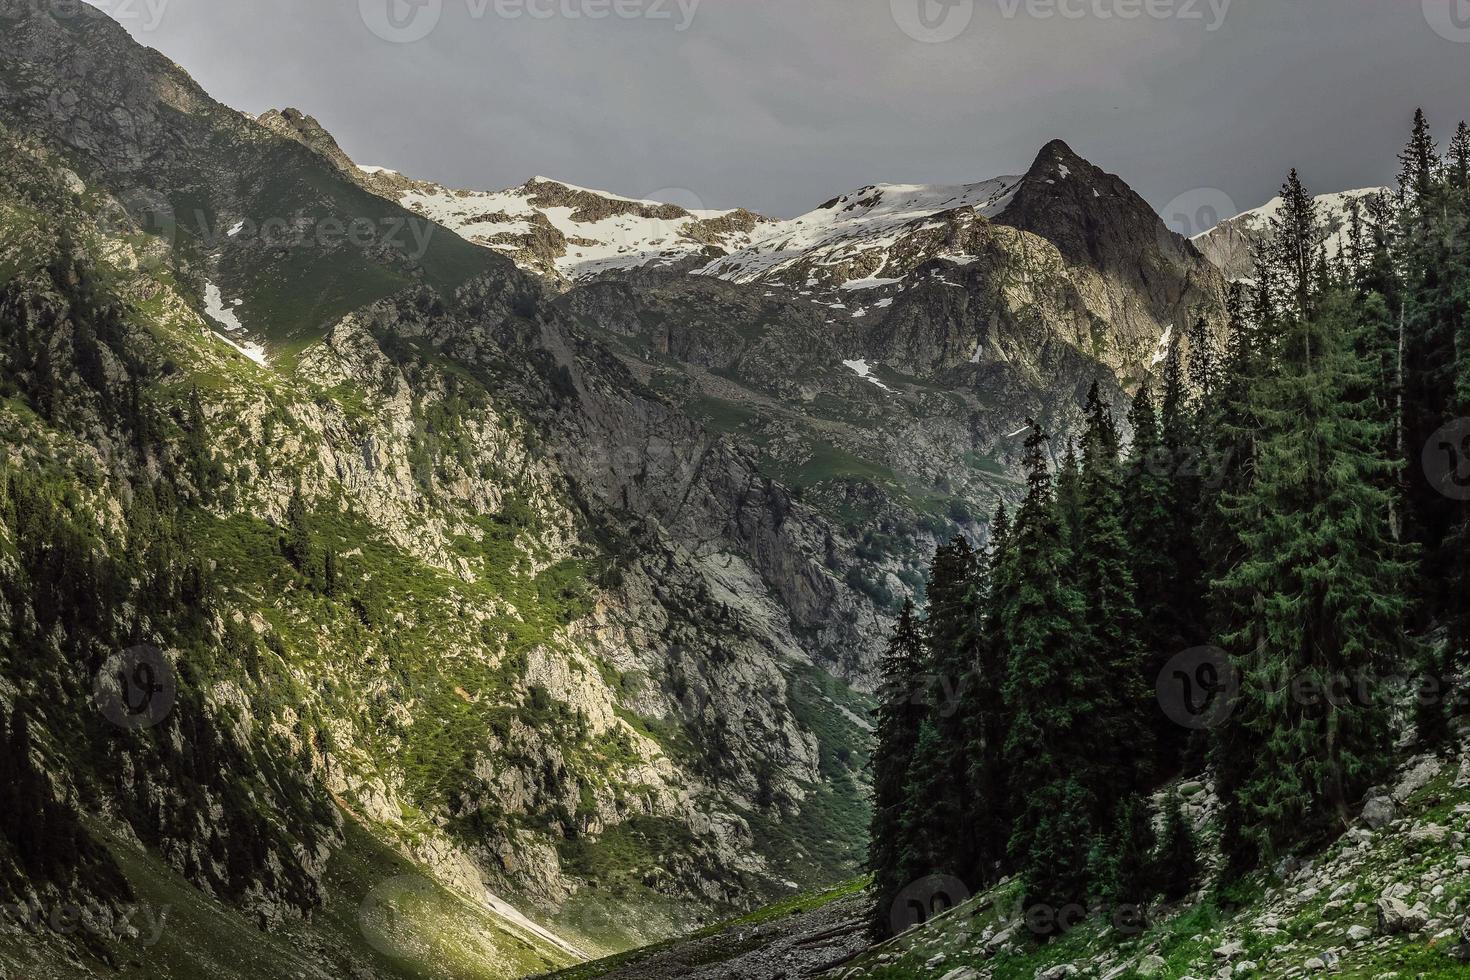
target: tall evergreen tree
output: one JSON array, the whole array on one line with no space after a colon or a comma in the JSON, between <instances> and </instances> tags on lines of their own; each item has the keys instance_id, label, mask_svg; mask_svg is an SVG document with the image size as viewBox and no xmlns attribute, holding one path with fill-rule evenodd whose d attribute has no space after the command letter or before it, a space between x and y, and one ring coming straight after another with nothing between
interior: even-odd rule
<instances>
[{"instance_id":1,"label":"tall evergreen tree","mask_svg":"<svg viewBox=\"0 0 1470 980\"><path fill-rule=\"evenodd\" d=\"M874 802L870 829L869 864L878 901L872 924L872 934L883 938L890 930L890 904L909 881L904 877L904 846L903 829L908 802L908 781L926 711L922 696L924 665L923 635L913 602L905 602L881 664L882 680L872 761Z\"/></svg>"},{"instance_id":2,"label":"tall evergreen tree","mask_svg":"<svg viewBox=\"0 0 1470 980\"><path fill-rule=\"evenodd\" d=\"M1171 790L1168 794L1165 808L1163 836L1157 863L1159 883L1166 899L1176 902L1190 894L1199 876L1198 842L1192 826L1184 815L1178 790Z\"/></svg>"},{"instance_id":3,"label":"tall evergreen tree","mask_svg":"<svg viewBox=\"0 0 1470 980\"><path fill-rule=\"evenodd\" d=\"M301 487L297 486L288 502L286 513L286 524L282 541L282 553L295 568L304 575L311 575L315 558L307 509L301 493Z\"/></svg>"},{"instance_id":4,"label":"tall evergreen tree","mask_svg":"<svg viewBox=\"0 0 1470 980\"><path fill-rule=\"evenodd\" d=\"M970 812L975 850L970 880L978 887L995 883L1008 866L1007 853L1010 831L1010 788L1004 748L1009 723L1004 696L1008 666L1006 649L1000 634L1000 609L1014 601L1017 584L1010 560L1011 522L1003 500L998 505L990 526L990 549L980 576L979 621L975 641L975 676L965 701L967 755L969 762L968 782L973 796Z\"/></svg>"},{"instance_id":5,"label":"tall evergreen tree","mask_svg":"<svg viewBox=\"0 0 1470 980\"><path fill-rule=\"evenodd\" d=\"M969 782L969 715L976 692L975 657L978 638L980 588L978 559L965 537L958 537L936 551L929 579L925 637L930 678L929 711L934 759L920 758L917 764L927 767L926 776L931 782L920 792L912 793L908 825L913 833L926 826L946 844L925 873L949 873L968 881L975 879L980 847L974 824L961 824L956 815L973 806L974 798Z\"/></svg>"},{"instance_id":6,"label":"tall evergreen tree","mask_svg":"<svg viewBox=\"0 0 1470 980\"><path fill-rule=\"evenodd\" d=\"M1083 617L1082 598L1068 585L1071 556L1064 542L1045 451L1047 436L1034 422L1026 446L1027 494L1012 529L1008 562L1015 582L1014 593L998 611L998 632L1009 654L1005 694L1010 723L1006 744L1014 819L1009 847L1024 880L1026 905L1048 904L1057 907L1086 899L1088 854L1092 838L1091 816L1098 806L1084 778L1092 763L1091 740L1086 724L1091 704L1100 694L1089 686L1076 641Z\"/></svg>"},{"instance_id":7,"label":"tall evergreen tree","mask_svg":"<svg viewBox=\"0 0 1470 980\"><path fill-rule=\"evenodd\" d=\"M1449 148L1447 159L1446 175L1452 189L1461 192L1470 192L1470 124L1461 121Z\"/></svg>"},{"instance_id":8,"label":"tall evergreen tree","mask_svg":"<svg viewBox=\"0 0 1470 980\"><path fill-rule=\"evenodd\" d=\"M1268 858L1318 834L1345 815L1352 800L1382 774L1387 758L1387 725L1382 704L1328 696L1338 683L1372 677L1402 632L1404 607L1402 589L1408 568L1392 536L1387 495L1380 479L1394 464L1383 455L1384 431L1364 393L1367 369L1357 351L1360 326L1351 295L1336 292L1289 296L1287 326L1276 368L1253 383L1251 402L1260 425L1251 484L1230 494L1224 506L1242 547L1242 560L1222 578L1222 589L1238 598L1225 642L1243 677L1242 698L1224 736L1250 748L1247 758L1235 758L1225 783L1227 835L1244 835L1257 855ZM1283 281L1290 281L1304 245L1319 233L1294 221L1281 221L1271 249Z\"/></svg>"},{"instance_id":9,"label":"tall evergreen tree","mask_svg":"<svg viewBox=\"0 0 1470 980\"><path fill-rule=\"evenodd\" d=\"M1089 673L1088 681L1097 687L1091 698L1096 712L1091 724L1100 750L1092 763L1097 800L1144 791L1152 758L1151 727L1152 678L1147 678L1148 660L1140 641L1142 630L1130 560L1132 555L1123 520L1122 478L1118 434L1109 406L1103 402L1097 383L1092 384L1086 403L1087 423L1083 447L1079 537L1072 560L1084 606L1079 665ZM1105 828L1112 813L1102 809L1095 814L1099 828Z\"/></svg>"},{"instance_id":10,"label":"tall evergreen tree","mask_svg":"<svg viewBox=\"0 0 1470 980\"><path fill-rule=\"evenodd\" d=\"M1413 134L1401 156L1400 197L1397 243L1403 282L1400 313L1402 337L1402 446L1409 465L1405 471L1405 535L1422 548L1424 601L1419 610L1421 627L1450 616L1460 603L1448 588L1454 577L1455 554L1448 548L1456 520L1456 502L1433 483L1431 472L1420 464L1421 455L1437 432L1453 419L1456 396L1456 339L1470 310L1455 255L1464 248L1465 228L1455 229L1453 197L1446 182L1439 179L1440 159L1422 109L1416 113Z\"/></svg>"},{"instance_id":11,"label":"tall evergreen tree","mask_svg":"<svg viewBox=\"0 0 1470 980\"><path fill-rule=\"evenodd\" d=\"M1128 546L1129 565L1139 617L1137 635L1144 662L1145 678L1156 678L1170 657L1185 647L1182 624L1176 622L1177 610L1172 603L1174 567L1169 549L1172 543L1170 481L1173 470L1162 443L1158 414L1150 385L1146 382L1134 398L1127 417L1134 436L1126 459L1122 498L1122 527ZM1153 712L1152 743L1157 747L1155 762L1167 769L1182 751L1185 733L1161 712Z\"/></svg>"},{"instance_id":12,"label":"tall evergreen tree","mask_svg":"<svg viewBox=\"0 0 1470 980\"><path fill-rule=\"evenodd\" d=\"M1165 595L1171 621L1177 632L1177 640L1189 646L1200 642L1204 608L1203 566L1199 549L1200 505L1202 488L1200 476L1202 447L1191 409L1182 343L1177 335L1172 338L1165 361L1160 420L1160 433L1165 456L1172 462L1167 475L1167 554L1171 567Z\"/></svg>"}]
</instances>

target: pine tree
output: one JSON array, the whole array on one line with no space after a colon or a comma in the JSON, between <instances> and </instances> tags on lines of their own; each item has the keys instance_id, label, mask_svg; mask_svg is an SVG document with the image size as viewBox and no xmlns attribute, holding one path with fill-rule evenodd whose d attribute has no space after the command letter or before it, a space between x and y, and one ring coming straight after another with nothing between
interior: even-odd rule
<instances>
[{"instance_id":1,"label":"pine tree","mask_svg":"<svg viewBox=\"0 0 1470 980\"><path fill-rule=\"evenodd\" d=\"M923 636L912 600L904 604L881 665L882 680L872 761L874 801L870 831L869 864L878 901L872 924L873 935L884 938L890 930L890 904L907 883L903 870L903 827L908 804L908 773L913 762L921 728L927 714L922 702L923 672Z\"/></svg>"},{"instance_id":2,"label":"pine tree","mask_svg":"<svg viewBox=\"0 0 1470 980\"><path fill-rule=\"evenodd\" d=\"M1184 814L1177 789L1167 794L1163 835L1157 862L1159 885L1168 901L1177 901L1191 894L1199 875L1198 843L1192 826Z\"/></svg>"},{"instance_id":3,"label":"pine tree","mask_svg":"<svg viewBox=\"0 0 1470 980\"><path fill-rule=\"evenodd\" d=\"M1399 178L1400 197L1413 210L1420 211L1419 205L1430 196L1435 172L1440 164L1437 148L1424 109L1418 108L1415 114L1410 140L1400 155L1401 168Z\"/></svg>"},{"instance_id":4,"label":"pine tree","mask_svg":"<svg viewBox=\"0 0 1470 980\"><path fill-rule=\"evenodd\" d=\"M928 668L931 674L929 717L932 723L934 760L920 760L929 766L932 783L921 795L910 796L923 815L914 815L914 826L927 826L945 843L943 858L922 873L948 873L972 882L976 875L979 847L972 824L962 828L955 816L973 805L974 797L969 782L969 715L976 692L975 661L980 614L979 566L967 539L958 536L936 552L929 579L927 616L925 633Z\"/></svg>"},{"instance_id":5,"label":"pine tree","mask_svg":"<svg viewBox=\"0 0 1470 980\"><path fill-rule=\"evenodd\" d=\"M1170 467L1159 429L1159 420L1151 387L1146 381L1133 400L1127 419L1134 435L1126 461L1122 498L1122 527L1128 546L1128 560L1139 617L1137 636L1144 662L1143 670L1146 678L1156 678L1170 657L1185 648L1182 625L1176 622L1177 611L1172 604L1174 568L1169 549L1172 541L1170 518ZM1161 712L1154 712L1152 741L1157 747L1155 762L1167 768L1183 749L1184 732Z\"/></svg>"},{"instance_id":6,"label":"pine tree","mask_svg":"<svg viewBox=\"0 0 1470 980\"><path fill-rule=\"evenodd\" d=\"M1383 429L1362 394L1366 369L1356 351L1358 323L1351 296L1338 292L1293 303L1277 369L1254 382L1252 401L1260 425L1251 484L1229 496L1223 505L1242 546L1242 560L1220 581L1236 616L1223 640L1242 674L1242 696L1224 736L1235 748L1223 784L1228 848L1240 834L1257 857L1270 858L1300 842L1309 841L1346 816L1348 805L1382 773L1388 757L1387 725L1382 704L1327 696L1333 685L1375 676L1382 651L1393 649L1404 625L1402 589L1408 568L1391 534L1387 494L1381 488L1381 476L1394 465L1383 456ZM1290 243L1277 242L1275 255L1298 254ZM1312 234L1284 223L1278 235ZM1300 688L1325 692L1315 698L1294 695Z\"/></svg>"},{"instance_id":7,"label":"pine tree","mask_svg":"<svg viewBox=\"0 0 1470 980\"><path fill-rule=\"evenodd\" d=\"M1398 266L1402 271L1401 319L1402 379L1402 448L1409 464L1405 472L1404 512L1405 537L1422 548L1424 598L1419 625L1424 628L1453 615L1462 604L1449 589L1455 577L1456 555L1450 546L1456 522L1457 503L1433 484L1429 470L1420 464L1420 455L1437 432L1454 418L1457 386L1457 339L1470 312L1470 294L1463 281L1464 267L1456 258L1464 253L1465 228L1455 229L1455 196L1438 176L1441 162L1422 110L1418 111L1409 144L1401 155L1400 211L1397 223ZM1468 217L1461 210L1459 223Z\"/></svg>"},{"instance_id":8,"label":"pine tree","mask_svg":"<svg viewBox=\"0 0 1470 980\"><path fill-rule=\"evenodd\" d=\"M1146 800L1141 794L1131 793L1121 798L1115 807L1111 835L1094 850L1097 855L1093 873L1095 888L1099 896L1116 906L1123 905L1146 907L1158 887L1155 851L1157 844L1153 823Z\"/></svg>"},{"instance_id":9,"label":"pine tree","mask_svg":"<svg viewBox=\"0 0 1470 980\"><path fill-rule=\"evenodd\" d=\"M975 677L968 693L965 734L969 767L968 780L973 801L970 809L975 851L969 880L979 887L997 882L1007 867L1007 850L1010 833L1010 793L1004 746L1009 723L1004 699L1007 665L1006 649L998 633L1000 626L999 609L1015 600L1016 582L1010 563L1011 522L1003 500L998 505L990 526L990 550L978 582L980 623L976 632L975 655Z\"/></svg>"},{"instance_id":10,"label":"pine tree","mask_svg":"<svg viewBox=\"0 0 1470 980\"><path fill-rule=\"evenodd\" d=\"M1132 554L1123 523L1122 473L1119 457L1119 438L1110 408L1103 402L1098 384L1091 385L1086 404L1087 424L1083 447L1079 528L1072 566L1084 605L1083 629L1080 635L1079 667L1087 672L1095 711L1090 726L1098 746L1092 766L1093 791L1098 801L1144 788L1153 756L1151 732L1152 679L1147 677L1148 659L1140 643L1141 625L1131 565ZM1111 814L1101 810L1095 814L1097 826L1105 827Z\"/></svg>"},{"instance_id":11,"label":"pine tree","mask_svg":"<svg viewBox=\"0 0 1470 980\"><path fill-rule=\"evenodd\" d=\"M308 576L312 573L314 558L314 548L311 537L308 513L301 492L301 488L297 485L287 505L285 534L282 540L282 553L298 572Z\"/></svg>"},{"instance_id":12,"label":"pine tree","mask_svg":"<svg viewBox=\"0 0 1470 980\"><path fill-rule=\"evenodd\" d=\"M1091 714L1090 703L1101 694L1089 686L1074 640L1083 617L1082 600L1068 584L1071 556L1064 543L1045 452L1047 436L1032 422L1031 431L1026 447L1027 494L1010 535L1009 574L1014 575L1014 592L997 611L998 633L1009 654L1005 698L1010 724L1006 742L1006 757L1010 770L1013 824L1009 850L1025 882L1026 905L1046 904L1057 907L1086 899L1087 861L1097 804L1081 775L1093 765L1086 719Z\"/></svg>"},{"instance_id":13,"label":"pine tree","mask_svg":"<svg viewBox=\"0 0 1470 980\"><path fill-rule=\"evenodd\" d=\"M1069 548L1075 548L1080 538L1083 489L1081 479L1081 466L1075 443L1069 442L1056 474L1055 505L1061 524L1063 542Z\"/></svg>"},{"instance_id":14,"label":"pine tree","mask_svg":"<svg viewBox=\"0 0 1470 980\"><path fill-rule=\"evenodd\" d=\"M1462 192L1470 192L1470 126L1464 121L1460 121L1456 134L1449 148L1447 159L1447 177L1452 189Z\"/></svg>"},{"instance_id":15,"label":"pine tree","mask_svg":"<svg viewBox=\"0 0 1470 980\"><path fill-rule=\"evenodd\" d=\"M1176 641L1187 646L1199 643L1204 607L1203 565L1197 538L1200 522L1201 481L1199 477L1201 446L1193 415L1190 408L1182 346L1176 335L1171 342L1164 366L1164 387L1160 416L1160 432L1164 456L1172 462L1167 475L1166 555L1171 565L1165 595L1170 621L1176 631Z\"/></svg>"},{"instance_id":16,"label":"pine tree","mask_svg":"<svg viewBox=\"0 0 1470 980\"><path fill-rule=\"evenodd\" d=\"M935 718L926 718L921 725L905 787L905 806L901 821L902 843L900 854L901 877L907 883L935 874L960 876L963 860L959 849L970 847L966 814L971 803L954 793L951 755Z\"/></svg>"},{"instance_id":17,"label":"pine tree","mask_svg":"<svg viewBox=\"0 0 1470 980\"><path fill-rule=\"evenodd\" d=\"M1306 191L1297 171L1293 169L1282 189L1281 195L1283 202L1277 214L1269 220L1270 234L1265 248L1264 263L1270 271L1269 279L1280 292L1279 298L1285 309L1299 319L1310 316L1312 299L1318 294L1321 277L1319 263L1327 236L1322 224L1316 200Z\"/></svg>"}]
</instances>

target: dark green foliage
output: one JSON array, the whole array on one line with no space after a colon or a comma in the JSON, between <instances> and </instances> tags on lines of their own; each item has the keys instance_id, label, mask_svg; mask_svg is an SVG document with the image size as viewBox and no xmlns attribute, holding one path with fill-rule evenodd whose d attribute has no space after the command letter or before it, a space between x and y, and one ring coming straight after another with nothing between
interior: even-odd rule
<instances>
[{"instance_id":1,"label":"dark green foliage","mask_svg":"<svg viewBox=\"0 0 1470 980\"><path fill-rule=\"evenodd\" d=\"M979 829L974 824L963 829L958 816L971 808L975 797L970 781L969 730L976 690L975 658L980 626L980 596L978 560L967 540L959 536L936 552L928 584L928 607L925 630L929 679L929 722L935 759L927 759L921 747L916 765L929 767L929 786L922 792L911 792L917 822L933 828L940 838L953 841L924 873L949 873L968 881L977 879L981 845L972 832Z\"/></svg>"},{"instance_id":2,"label":"dark green foliage","mask_svg":"<svg viewBox=\"0 0 1470 980\"><path fill-rule=\"evenodd\" d=\"M889 905L908 882L904 876L903 831L909 776L925 715L920 695L923 670L923 635L912 601L905 603L882 663L882 685L877 716L873 770L874 803L870 839L869 868L874 878L874 888L878 901L871 929L876 936L886 936L889 929Z\"/></svg>"},{"instance_id":3,"label":"dark green foliage","mask_svg":"<svg viewBox=\"0 0 1470 980\"><path fill-rule=\"evenodd\" d=\"M1034 423L1026 445L1027 494L1010 535L1006 570L1016 589L996 611L996 630L1009 655L1004 699L1010 722L1005 749L1009 768L1013 819L1010 853L1025 881L1026 903L1057 905L1086 900L1086 865L1091 836L1089 823L1099 807L1093 789L1072 775L1091 770L1091 743L1087 725L1093 703L1104 695L1094 687L1077 638L1083 627L1084 603L1070 583L1072 557L1065 544L1045 455L1047 437Z\"/></svg>"},{"instance_id":4,"label":"dark green foliage","mask_svg":"<svg viewBox=\"0 0 1470 980\"><path fill-rule=\"evenodd\" d=\"M1164 826L1157 863L1159 887L1168 901L1178 901L1192 892L1199 878L1198 842L1192 826L1184 814L1178 791L1172 791L1167 794L1164 818Z\"/></svg>"},{"instance_id":5,"label":"dark green foliage","mask_svg":"<svg viewBox=\"0 0 1470 980\"><path fill-rule=\"evenodd\" d=\"M1004 697L1008 666L1007 650L999 634L998 608L1014 601L1016 583L1009 564L1011 524L1003 501L997 508L990 527L990 551L974 591L979 594L980 624L976 631L973 678L966 687L963 708L968 759L969 804L967 808L974 849L971 871L975 885L991 884L1000 878L1008 863L1011 800L1004 745L1009 726Z\"/></svg>"},{"instance_id":6,"label":"dark green foliage","mask_svg":"<svg viewBox=\"0 0 1470 980\"><path fill-rule=\"evenodd\" d=\"M1094 846L1093 863L1093 882L1098 896L1115 906L1124 905L1143 908L1149 904L1159 886L1155 852L1156 838L1152 817L1145 799L1139 794L1129 794L1118 803L1109 836L1099 838Z\"/></svg>"},{"instance_id":7,"label":"dark green foliage","mask_svg":"<svg viewBox=\"0 0 1470 980\"><path fill-rule=\"evenodd\" d=\"M904 882L917 881L932 874L959 875L963 858L956 847L969 848L971 839L966 826L966 800L954 791L952 780L952 749L943 741L937 719L925 719L920 729L905 789L906 805L902 822L902 846L900 866Z\"/></svg>"},{"instance_id":8,"label":"dark green foliage","mask_svg":"<svg viewBox=\"0 0 1470 980\"><path fill-rule=\"evenodd\" d=\"M1221 508L1240 545L1240 559L1218 581L1229 625L1221 637L1244 682L1237 709L1219 736L1226 845L1233 862L1271 856L1316 839L1344 819L1349 805L1383 773L1389 759L1387 721L1383 704L1327 696L1333 684L1356 683L1391 665L1403 631L1408 566L1393 537L1383 476L1395 466L1384 454L1385 434L1365 379L1370 371L1359 351L1362 322L1351 294L1304 278L1303 258L1319 241L1309 197L1294 176L1285 189L1287 204L1265 259L1270 264L1262 277L1283 285L1282 339L1270 362L1254 362L1259 373L1248 381L1255 424L1250 482L1225 494Z\"/></svg>"},{"instance_id":9,"label":"dark green foliage","mask_svg":"<svg viewBox=\"0 0 1470 980\"><path fill-rule=\"evenodd\" d=\"M1075 643L1082 648L1076 662L1089 690L1090 725L1096 745L1088 771L1096 800L1143 790L1149 780L1151 765L1152 676L1148 675L1149 659L1141 643L1142 628L1131 567L1133 555L1123 522L1123 489L1118 434L1109 407L1103 403L1098 386L1094 383L1087 399L1087 426L1083 446L1079 529L1072 566L1077 588L1084 601L1083 624ZM1109 814L1100 809L1094 816L1099 827L1106 827Z\"/></svg>"},{"instance_id":10,"label":"dark green foliage","mask_svg":"<svg viewBox=\"0 0 1470 980\"><path fill-rule=\"evenodd\" d=\"M297 485L288 501L281 543L281 553L299 573L309 576L313 574L315 563L315 548L312 538L309 516L300 489Z\"/></svg>"}]
</instances>

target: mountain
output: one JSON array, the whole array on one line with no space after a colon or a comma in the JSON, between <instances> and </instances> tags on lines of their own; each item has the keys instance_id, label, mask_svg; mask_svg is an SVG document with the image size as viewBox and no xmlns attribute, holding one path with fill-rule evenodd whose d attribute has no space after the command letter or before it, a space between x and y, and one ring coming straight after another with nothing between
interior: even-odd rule
<instances>
[{"instance_id":1,"label":"mountain","mask_svg":"<svg viewBox=\"0 0 1470 980\"><path fill-rule=\"evenodd\" d=\"M1262 246L1270 231L1270 221L1278 215L1284 199L1278 196L1260 207L1226 220L1192 239L1194 246L1231 281L1248 280L1254 275L1253 251ZM1320 195L1314 199L1329 236L1326 243L1330 257L1336 257L1347 247L1354 204L1358 206L1361 220L1369 224L1372 220L1366 205L1374 198L1393 193L1390 187L1378 187Z\"/></svg>"},{"instance_id":2,"label":"mountain","mask_svg":"<svg viewBox=\"0 0 1470 980\"><path fill-rule=\"evenodd\" d=\"M517 187L499 191L455 190L433 182L413 180L385 167L356 165L316 120L295 109L267 111L257 121L317 153L353 182L477 244L507 256L521 268L560 284L589 279L604 273L652 265L667 266L688 259L705 259L746 245L767 220L749 210L688 210L676 204L636 200L536 176Z\"/></svg>"},{"instance_id":3,"label":"mountain","mask_svg":"<svg viewBox=\"0 0 1470 980\"><path fill-rule=\"evenodd\" d=\"M178 976L405 976L447 959L467 976L514 977L664 938L858 873L866 837L871 696L884 634L939 543L958 533L983 542L995 503L1019 495L1015 464L1028 417L1068 436L1094 380L1121 411L1166 332L1219 311L1222 281L1125 186L1053 143L1020 181L953 190L869 188L820 210L808 225L631 200L540 179L498 194L452 191L352 161L313 119L292 109L252 118L213 101L187 74L96 11L9 0L0 9L0 424L7 448L0 519L0 708L17 801L0 853L6 903L84 909L87 930L0 941L0 961L20 976L75 976L140 962ZM780 224L793 265L750 279L721 264L735 255L773 256ZM150 947L130 924L133 912L168 907L171 926ZM39 864L27 826L57 827Z\"/></svg>"}]
</instances>

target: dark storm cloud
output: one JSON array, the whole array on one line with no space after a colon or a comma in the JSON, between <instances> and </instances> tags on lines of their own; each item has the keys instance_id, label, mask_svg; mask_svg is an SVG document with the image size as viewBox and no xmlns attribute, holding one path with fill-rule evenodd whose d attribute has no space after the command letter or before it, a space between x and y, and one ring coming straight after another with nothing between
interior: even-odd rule
<instances>
[{"instance_id":1,"label":"dark storm cloud","mask_svg":"<svg viewBox=\"0 0 1470 980\"><path fill-rule=\"evenodd\" d=\"M1124 177L1160 209L1180 195L1192 206L1199 188L1218 188L1242 209L1265 201L1294 164L1315 189L1335 190L1387 181L1414 106L1422 104L1443 131L1470 109L1470 0L230 0L96 0L143 40L179 62L219 99L252 113L290 105L316 116L356 159L458 186L494 189L540 174L633 196L695 197L710 207L746 206L779 216L803 211L842 191L872 182L969 182L1023 169L1046 140L1062 136L1081 154Z\"/></svg>"}]
</instances>

